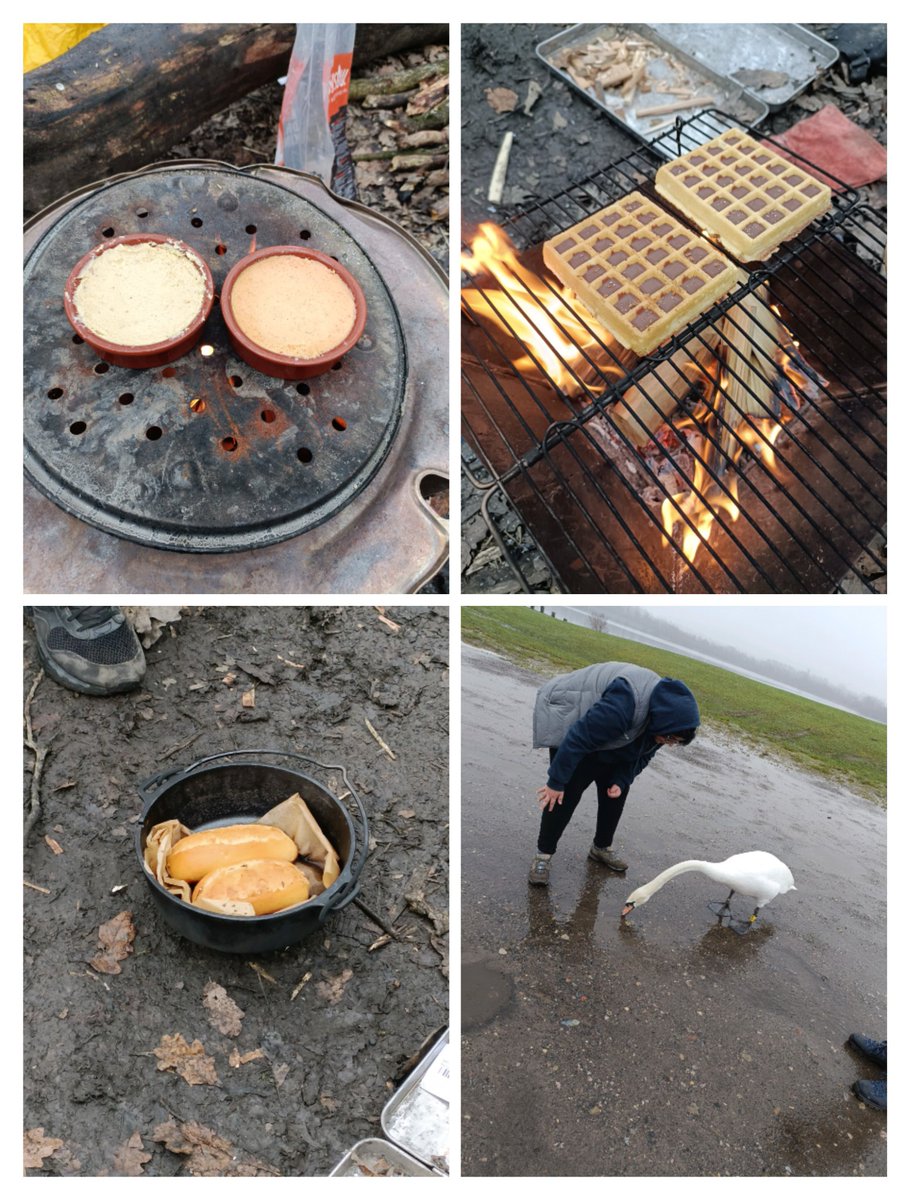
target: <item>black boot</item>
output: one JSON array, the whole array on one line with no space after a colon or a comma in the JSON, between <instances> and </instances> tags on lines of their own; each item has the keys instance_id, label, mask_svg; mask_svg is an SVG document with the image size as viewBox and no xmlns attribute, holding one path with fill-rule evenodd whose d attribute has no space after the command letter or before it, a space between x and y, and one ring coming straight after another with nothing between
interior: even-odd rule
<instances>
[{"instance_id":1,"label":"black boot","mask_svg":"<svg viewBox=\"0 0 910 1200\"><path fill-rule=\"evenodd\" d=\"M886 1065L887 1041L877 1041L855 1033L850 1035L848 1043L857 1049L867 1058L878 1066L884 1069Z\"/></svg>"},{"instance_id":2,"label":"black boot","mask_svg":"<svg viewBox=\"0 0 910 1200\"><path fill-rule=\"evenodd\" d=\"M144 653L136 635L118 607L62 607L32 607L32 614L40 659L49 676L74 691L95 696L105 696L138 688L146 670Z\"/></svg>"}]
</instances>

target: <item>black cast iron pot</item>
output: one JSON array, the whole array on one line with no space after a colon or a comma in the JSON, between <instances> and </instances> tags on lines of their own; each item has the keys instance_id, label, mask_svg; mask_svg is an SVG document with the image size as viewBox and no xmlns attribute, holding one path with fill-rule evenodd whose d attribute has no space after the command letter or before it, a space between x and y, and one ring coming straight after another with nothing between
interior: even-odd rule
<instances>
[{"instance_id":1,"label":"black cast iron pot","mask_svg":"<svg viewBox=\"0 0 910 1200\"><path fill-rule=\"evenodd\" d=\"M290 751L261 749L227 752L206 757L188 767L161 772L137 785L144 802L141 823L136 830L136 847L142 871L160 913L171 928L193 942L214 950L233 953L261 953L295 944L321 928L332 913L346 907L359 892L359 879L369 848L369 827L365 808L351 786L343 767L324 764L310 757ZM301 905L278 913L251 917L236 917L207 912L177 898L162 887L144 866L144 850L149 831L162 821L177 819L194 832L202 828L258 820L270 809L297 792L301 795L340 857L341 870L338 879L325 892ZM357 829L346 807L323 784L296 769L250 760L252 755L266 755L298 760L342 775L347 794L357 807L359 825Z\"/></svg>"}]
</instances>

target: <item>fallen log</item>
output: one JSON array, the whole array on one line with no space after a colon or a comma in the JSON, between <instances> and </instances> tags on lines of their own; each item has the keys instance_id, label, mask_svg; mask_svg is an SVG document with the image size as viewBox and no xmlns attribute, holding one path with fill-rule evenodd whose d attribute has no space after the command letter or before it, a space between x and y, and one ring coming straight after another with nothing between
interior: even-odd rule
<instances>
[{"instance_id":1,"label":"fallen log","mask_svg":"<svg viewBox=\"0 0 910 1200\"><path fill-rule=\"evenodd\" d=\"M89 36L64 55L24 75L24 204L31 213L79 186L156 161L200 123L235 100L286 72L296 27L291 24L111 24Z\"/></svg>"}]
</instances>

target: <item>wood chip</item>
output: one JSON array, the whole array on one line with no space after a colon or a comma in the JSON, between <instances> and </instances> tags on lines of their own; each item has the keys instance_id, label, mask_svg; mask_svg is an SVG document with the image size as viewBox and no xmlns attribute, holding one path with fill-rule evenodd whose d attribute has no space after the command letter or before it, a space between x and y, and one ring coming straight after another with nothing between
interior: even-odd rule
<instances>
[{"instance_id":1,"label":"wood chip","mask_svg":"<svg viewBox=\"0 0 910 1200\"><path fill-rule=\"evenodd\" d=\"M260 1048L241 1054L235 1046L231 1051L229 1057L229 1063L232 1068L236 1068L240 1066L265 1057L264 1051Z\"/></svg>"},{"instance_id":2,"label":"wood chip","mask_svg":"<svg viewBox=\"0 0 910 1200\"><path fill-rule=\"evenodd\" d=\"M64 853L63 849L57 841L48 835L45 835L45 842L52 851L54 855L60 855Z\"/></svg>"},{"instance_id":3,"label":"wood chip","mask_svg":"<svg viewBox=\"0 0 910 1200\"><path fill-rule=\"evenodd\" d=\"M369 720L365 718L365 725L370 733L384 751L392 760L396 760L396 755L378 733Z\"/></svg>"},{"instance_id":4,"label":"wood chip","mask_svg":"<svg viewBox=\"0 0 910 1200\"><path fill-rule=\"evenodd\" d=\"M401 626L393 621L385 615L385 609L381 606L375 606L376 610L379 615L379 619L386 625L394 631L400 631Z\"/></svg>"},{"instance_id":5,"label":"wood chip","mask_svg":"<svg viewBox=\"0 0 910 1200\"><path fill-rule=\"evenodd\" d=\"M305 985L309 982L312 977L312 972L306 972L292 992L290 997L291 1001L295 1000Z\"/></svg>"},{"instance_id":6,"label":"wood chip","mask_svg":"<svg viewBox=\"0 0 910 1200\"><path fill-rule=\"evenodd\" d=\"M50 889L34 884L26 880L23 880L23 886L29 888L45 895L50 895Z\"/></svg>"},{"instance_id":7,"label":"wood chip","mask_svg":"<svg viewBox=\"0 0 910 1200\"><path fill-rule=\"evenodd\" d=\"M277 980L255 962L249 961L245 964L256 972L259 977L264 980L273 984L277 984Z\"/></svg>"},{"instance_id":8,"label":"wood chip","mask_svg":"<svg viewBox=\"0 0 910 1200\"><path fill-rule=\"evenodd\" d=\"M243 693L241 700L242 707L249 709L255 708L255 686Z\"/></svg>"},{"instance_id":9,"label":"wood chip","mask_svg":"<svg viewBox=\"0 0 910 1200\"><path fill-rule=\"evenodd\" d=\"M502 113L514 111L520 101L517 93L511 89L503 87L485 89L484 93L488 104L496 113Z\"/></svg>"}]
</instances>

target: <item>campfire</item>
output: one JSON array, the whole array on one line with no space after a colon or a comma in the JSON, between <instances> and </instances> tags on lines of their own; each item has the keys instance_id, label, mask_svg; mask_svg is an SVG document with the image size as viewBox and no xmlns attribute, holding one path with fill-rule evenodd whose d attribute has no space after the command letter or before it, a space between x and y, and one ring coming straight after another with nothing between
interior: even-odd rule
<instances>
[{"instance_id":1,"label":"campfire","mask_svg":"<svg viewBox=\"0 0 910 1200\"><path fill-rule=\"evenodd\" d=\"M807 363L765 285L743 296L716 324L698 333L649 372L634 372L641 360L617 343L568 289L521 257L504 230L485 222L462 259L463 271L496 284L464 288L462 298L468 320L481 324L506 351L514 370L535 384L544 376L581 410L587 400L599 405L609 420L598 428L618 455L634 452L659 484L646 488L644 498L659 517L665 546L676 544L688 563L695 563L719 522L729 527L740 518L739 485L753 461L784 482L786 473L774 446L806 401L817 401L828 382ZM632 374L636 381L617 394L618 384Z\"/></svg>"}]
</instances>

